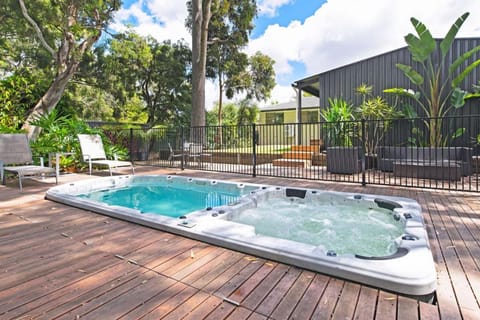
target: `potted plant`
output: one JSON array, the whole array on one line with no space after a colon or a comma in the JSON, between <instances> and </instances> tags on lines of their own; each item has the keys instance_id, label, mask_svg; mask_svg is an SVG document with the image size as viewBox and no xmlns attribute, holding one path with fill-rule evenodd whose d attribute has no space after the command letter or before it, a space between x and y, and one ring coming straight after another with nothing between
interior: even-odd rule
<instances>
[{"instance_id":1,"label":"potted plant","mask_svg":"<svg viewBox=\"0 0 480 320\"><path fill-rule=\"evenodd\" d=\"M362 84L356 89L356 93L362 96L362 103L356 110L359 119L365 120L365 125L362 129L363 131L360 135L363 143L365 154L365 163L366 169L372 169L376 167L376 152L378 144L382 140L392 123L392 119L400 115L393 106L389 105L384 98L372 95L373 87L366 84Z\"/></svg>"},{"instance_id":2,"label":"potted plant","mask_svg":"<svg viewBox=\"0 0 480 320\"><path fill-rule=\"evenodd\" d=\"M351 174L361 172L362 168L361 161L360 148L354 145L354 141L357 131L357 122L355 122L354 107L341 98L329 99L329 107L321 111L321 116L326 122L322 124L324 130L325 144L327 147L327 171L332 173Z\"/></svg>"},{"instance_id":3,"label":"potted plant","mask_svg":"<svg viewBox=\"0 0 480 320\"><path fill-rule=\"evenodd\" d=\"M323 125L326 146L353 146L353 139L355 135L355 124L354 107L343 99L341 98L328 98L329 106L320 112L322 118L325 122Z\"/></svg>"}]
</instances>

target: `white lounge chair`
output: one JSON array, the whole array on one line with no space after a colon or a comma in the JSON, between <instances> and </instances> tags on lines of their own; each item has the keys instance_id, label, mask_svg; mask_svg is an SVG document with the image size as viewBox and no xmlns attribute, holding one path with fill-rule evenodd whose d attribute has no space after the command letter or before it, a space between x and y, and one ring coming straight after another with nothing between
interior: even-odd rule
<instances>
[{"instance_id":1,"label":"white lounge chair","mask_svg":"<svg viewBox=\"0 0 480 320\"><path fill-rule=\"evenodd\" d=\"M37 176L54 175L57 185L58 183L58 176L55 169L50 167L44 167L43 158L40 158L40 165L34 165L31 151L26 134L0 134L0 173L2 184L5 184L5 173L7 172L12 173L17 175L19 180L19 186L20 190L23 190L22 181L23 178L29 178L33 176Z\"/></svg>"},{"instance_id":2,"label":"white lounge chair","mask_svg":"<svg viewBox=\"0 0 480 320\"><path fill-rule=\"evenodd\" d=\"M135 173L133 164L129 161L125 161L117 160L116 155L114 160L107 159L101 137L97 134L78 134L78 136L82 153L82 157L85 162L88 162L89 168L89 173L91 176L92 170L92 165L94 164L108 167L110 175L112 175L112 168L123 167L131 166L132 174Z\"/></svg>"}]
</instances>

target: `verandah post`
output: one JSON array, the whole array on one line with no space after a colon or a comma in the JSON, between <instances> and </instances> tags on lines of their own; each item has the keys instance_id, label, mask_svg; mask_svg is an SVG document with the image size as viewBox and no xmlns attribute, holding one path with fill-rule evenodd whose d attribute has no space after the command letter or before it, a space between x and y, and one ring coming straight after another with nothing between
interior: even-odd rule
<instances>
[{"instance_id":1,"label":"verandah post","mask_svg":"<svg viewBox=\"0 0 480 320\"><path fill-rule=\"evenodd\" d=\"M184 149L185 141L184 126L182 126L180 127L181 131L181 143L180 147L182 151L181 164L181 170L184 170L185 166L185 153L186 151Z\"/></svg>"},{"instance_id":2,"label":"verandah post","mask_svg":"<svg viewBox=\"0 0 480 320\"><path fill-rule=\"evenodd\" d=\"M133 161L133 128L130 128L129 131L129 159L132 163Z\"/></svg>"},{"instance_id":3,"label":"verandah post","mask_svg":"<svg viewBox=\"0 0 480 320\"><path fill-rule=\"evenodd\" d=\"M361 151L362 180L361 184L363 185L361 186L366 186L366 174L365 155L365 140L364 140L366 136L366 126L365 119L362 119L361 122L361 134L360 141L362 144L360 149Z\"/></svg>"}]
</instances>

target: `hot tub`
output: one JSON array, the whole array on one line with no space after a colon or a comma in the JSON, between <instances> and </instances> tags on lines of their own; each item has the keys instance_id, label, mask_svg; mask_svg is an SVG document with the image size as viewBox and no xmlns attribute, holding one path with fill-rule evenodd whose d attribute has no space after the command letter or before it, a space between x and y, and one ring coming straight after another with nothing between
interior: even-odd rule
<instances>
[{"instance_id":1,"label":"hot tub","mask_svg":"<svg viewBox=\"0 0 480 320\"><path fill-rule=\"evenodd\" d=\"M266 258L407 295L428 296L434 292L436 284L436 272L420 207L414 200L403 198L327 191L241 183L176 176L157 175L153 176L121 176L100 178L57 186L49 189L45 198L69 205L122 219ZM184 212L171 214L172 208L180 205L163 206L174 203L178 198L187 203L192 199L191 192L198 194L199 200L196 206L187 206ZM121 192L121 198L132 198L131 204L116 203L115 194ZM165 199L146 209L136 205L154 202L155 199ZM190 192L187 196L181 196L185 192Z\"/></svg>"}]
</instances>

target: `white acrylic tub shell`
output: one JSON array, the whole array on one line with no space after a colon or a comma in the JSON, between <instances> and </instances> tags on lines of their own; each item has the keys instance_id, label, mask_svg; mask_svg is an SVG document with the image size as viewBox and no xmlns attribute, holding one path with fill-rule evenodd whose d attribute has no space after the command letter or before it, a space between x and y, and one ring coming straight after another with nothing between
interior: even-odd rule
<instances>
[{"instance_id":1,"label":"white acrylic tub shell","mask_svg":"<svg viewBox=\"0 0 480 320\"><path fill-rule=\"evenodd\" d=\"M432 294L436 287L436 275L435 266L428 242L428 238L423 221L420 207L416 201L404 198L305 189L305 197L320 196L342 197L351 199L362 198L357 201L384 201L388 204L392 203L399 208L392 209L405 225L404 237L397 239L400 254L380 259L368 259L351 255L333 255L322 247L256 234L254 227L227 220L233 215L239 214L246 208L254 206L265 197L285 197L287 187L247 184L176 176L156 175L154 176L123 176L107 177L71 183L54 187L47 191L46 198L55 201L162 230L254 255L380 288L407 295L423 296ZM259 188L243 197L235 204L201 210L188 214L184 220L146 213L141 213L137 210L116 206L111 206L100 202L78 197L77 195L100 190L126 186L132 182L154 184L159 179L167 179L184 183L194 182L199 183L223 183L240 188L254 186Z\"/></svg>"}]
</instances>

